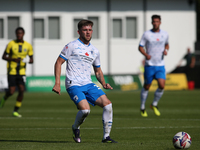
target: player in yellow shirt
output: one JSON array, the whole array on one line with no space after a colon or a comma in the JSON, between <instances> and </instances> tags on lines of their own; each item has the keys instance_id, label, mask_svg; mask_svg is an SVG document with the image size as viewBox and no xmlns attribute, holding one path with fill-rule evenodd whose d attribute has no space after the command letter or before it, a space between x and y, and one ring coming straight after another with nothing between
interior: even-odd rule
<instances>
[{"instance_id":1,"label":"player in yellow shirt","mask_svg":"<svg viewBox=\"0 0 200 150\"><path fill-rule=\"evenodd\" d=\"M7 61L7 72L9 89L8 90L5 94L5 96L1 99L0 104L0 108L2 108L3 107L5 102L9 97L13 95L16 89L16 85L18 88L18 94L16 103L14 108L13 115L13 116L17 117L21 117L21 116L18 112L18 111L21 106L25 89L26 73L26 58L27 54L29 57L29 61L28 63L32 64L33 62L33 52L32 45L22 39L25 33L24 29L22 27L18 27L15 31L17 40L14 40L10 41L6 47L2 57L3 60Z\"/></svg>"}]
</instances>

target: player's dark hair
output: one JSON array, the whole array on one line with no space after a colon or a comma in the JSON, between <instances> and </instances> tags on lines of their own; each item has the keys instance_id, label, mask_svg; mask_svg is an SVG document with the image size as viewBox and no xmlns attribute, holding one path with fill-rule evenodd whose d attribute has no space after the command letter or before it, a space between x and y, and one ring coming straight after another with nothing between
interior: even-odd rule
<instances>
[{"instance_id":1,"label":"player's dark hair","mask_svg":"<svg viewBox=\"0 0 200 150\"><path fill-rule=\"evenodd\" d=\"M93 26L93 22L89 20L84 19L80 21L79 20L78 26L78 30L79 30L84 26L90 25Z\"/></svg>"},{"instance_id":2,"label":"player's dark hair","mask_svg":"<svg viewBox=\"0 0 200 150\"><path fill-rule=\"evenodd\" d=\"M17 27L15 31L16 34L18 30L22 30L24 34L25 32L25 30L21 27Z\"/></svg>"},{"instance_id":3,"label":"player's dark hair","mask_svg":"<svg viewBox=\"0 0 200 150\"><path fill-rule=\"evenodd\" d=\"M159 15L152 15L151 19L152 17L152 22L153 20L154 19L156 19L154 18L161 20L161 16Z\"/></svg>"}]
</instances>

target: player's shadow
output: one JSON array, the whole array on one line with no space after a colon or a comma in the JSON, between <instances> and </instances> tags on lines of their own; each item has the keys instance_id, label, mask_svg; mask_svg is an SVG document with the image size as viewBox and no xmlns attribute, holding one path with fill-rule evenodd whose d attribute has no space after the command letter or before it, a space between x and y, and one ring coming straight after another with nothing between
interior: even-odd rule
<instances>
[{"instance_id":1,"label":"player's shadow","mask_svg":"<svg viewBox=\"0 0 200 150\"><path fill-rule=\"evenodd\" d=\"M42 143L73 143L75 142L67 141L46 141L32 140L0 140L0 142L29 142Z\"/></svg>"}]
</instances>

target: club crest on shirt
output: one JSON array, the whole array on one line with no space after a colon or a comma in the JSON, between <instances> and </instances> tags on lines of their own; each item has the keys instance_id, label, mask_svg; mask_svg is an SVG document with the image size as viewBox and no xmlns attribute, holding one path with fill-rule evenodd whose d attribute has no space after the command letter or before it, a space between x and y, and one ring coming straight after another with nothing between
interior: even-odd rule
<instances>
[{"instance_id":1,"label":"club crest on shirt","mask_svg":"<svg viewBox=\"0 0 200 150\"><path fill-rule=\"evenodd\" d=\"M93 58L94 56L95 58L95 52L93 48L90 52Z\"/></svg>"},{"instance_id":2,"label":"club crest on shirt","mask_svg":"<svg viewBox=\"0 0 200 150\"><path fill-rule=\"evenodd\" d=\"M74 101L77 101L78 100L78 96L76 95L73 97Z\"/></svg>"}]
</instances>

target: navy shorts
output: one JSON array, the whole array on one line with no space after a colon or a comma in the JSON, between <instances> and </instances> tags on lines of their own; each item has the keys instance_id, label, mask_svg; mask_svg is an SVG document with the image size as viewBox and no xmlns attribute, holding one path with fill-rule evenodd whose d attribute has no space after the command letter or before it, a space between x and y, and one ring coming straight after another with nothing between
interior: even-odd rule
<instances>
[{"instance_id":1,"label":"navy shorts","mask_svg":"<svg viewBox=\"0 0 200 150\"><path fill-rule=\"evenodd\" d=\"M145 70L144 74L145 84L150 84L153 80L154 79L166 79L165 67L163 66L145 66Z\"/></svg>"},{"instance_id":2,"label":"navy shorts","mask_svg":"<svg viewBox=\"0 0 200 150\"><path fill-rule=\"evenodd\" d=\"M91 105L95 106L95 101L101 96L106 94L101 90L102 89L95 84L93 83L90 84L89 84L82 86L73 86L67 89L67 91L72 101L77 105L81 100L86 99Z\"/></svg>"},{"instance_id":3,"label":"navy shorts","mask_svg":"<svg viewBox=\"0 0 200 150\"><path fill-rule=\"evenodd\" d=\"M24 85L25 87L26 77L25 75L8 75L8 83L9 87L14 86L20 85Z\"/></svg>"}]
</instances>

